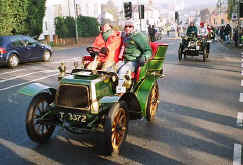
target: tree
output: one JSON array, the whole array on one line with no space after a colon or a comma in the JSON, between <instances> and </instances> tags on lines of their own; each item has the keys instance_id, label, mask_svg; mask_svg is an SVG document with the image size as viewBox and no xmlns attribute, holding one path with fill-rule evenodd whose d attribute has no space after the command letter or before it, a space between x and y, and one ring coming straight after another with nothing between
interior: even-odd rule
<instances>
[{"instance_id":1,"label":"tree","mask_svg":"<svg viewBox=\"0 0 243 165\"><path fill-rule=\"evenodd\" d=\"M25 31L25 21L27 14L28 16L27 10L27 6L28 0L1 0L0 3L0 35L9 35L13 33L11 32L19 33L23 33L21 32Z\"/></svg>"},{"instance_id":2,"label":"tree","mask_svg":"<svg viewBox=\"0 0 243 165\"><path fill-rule=\"evenodd\" d=\"M0 0L0 35L22 34L27 34L33 36L39 36L42 32L42 27L43 19L45 12L45 4L46 0Z\"/></svg>"},{"instance_id":3,"label":"tree","mask_svg":"<svg viewBox=\"0 0 243 165\"><path fill-rule=\"evenodd\" d=\"M28 14L25 20L26 26L27 31L23 32L26 33L31 36L39 36L42 32L43 23L43 19L45 15L46 6L45 8L45 6L46 0L26 0L28 1L27 12Z\"/></svg>"},{"instance_id":4,"label":"tree","mask_svg":"<svg viewBox=\"0 0 243 165\"><path fill-rule=\"evenodd\" d=\"M113 17L113 22L116 24L118 24L119 19L118 21L119 16L118 13L118 8L117 8L112 0L108 0L108 1L107 3L102 5L102 12L104 13L106 12L110 13Z\"/></svg>"}]
</instances>

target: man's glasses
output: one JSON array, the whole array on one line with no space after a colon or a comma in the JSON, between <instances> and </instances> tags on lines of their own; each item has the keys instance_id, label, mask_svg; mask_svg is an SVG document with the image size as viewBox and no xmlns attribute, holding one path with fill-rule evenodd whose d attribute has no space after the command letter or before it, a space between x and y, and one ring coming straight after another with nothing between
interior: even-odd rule
<instances>
[{"instance_id":1,"label":"man's glasses","mask_svg":"<svg viewBox=\"0 0 243 165\"><path fill-rule=\"evenodd\" d=\"M133 28L133 26L131 25L126 25L125 28Z\"/></svg>"}]
</instances>

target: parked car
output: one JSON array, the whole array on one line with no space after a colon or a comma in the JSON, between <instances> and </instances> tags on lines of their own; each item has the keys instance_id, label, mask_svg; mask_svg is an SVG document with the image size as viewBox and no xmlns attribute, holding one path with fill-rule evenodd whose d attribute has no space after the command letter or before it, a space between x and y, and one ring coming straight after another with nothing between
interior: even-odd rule
<instances>
[{"instance_id":1,"label":"parked car","mask_svg":"<svg viewBox=\"0 0 243 165\"><path fill-rule=\"evenodd\" d=\"M0 36L0 65L6 65L10 68L12 68L17 67L19 63L34 61L49 61L51 57L53 54L53 50L50 46L43 44L32 38L28 36L20 35L16 35L12 36Z\"/></svg>"}]
</instances>

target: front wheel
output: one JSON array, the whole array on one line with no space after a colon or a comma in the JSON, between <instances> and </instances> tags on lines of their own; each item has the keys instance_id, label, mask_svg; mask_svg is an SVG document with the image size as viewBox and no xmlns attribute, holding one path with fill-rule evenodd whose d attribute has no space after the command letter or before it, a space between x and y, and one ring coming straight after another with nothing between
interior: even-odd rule
<instances>
[{"instance_id":1,"label":"front wheel","mask_svg":"<svg viewBox=\"0 0 243 165\"><path fill-rule=\"evenodd\" d=\"M148 105L146 111L146 119L149 121L153 121L155 117L158 107L159 101L159 89L157 81L156 81L154 85L153 86L148 99Z\"/></svg>"},{"instance_id":2,"label":"front wheel","mask_svg":"<svg viewBox=\"0 0 243 165\"><path fill-rule=\"evenodd\" d=\"M107 118L105 122L105 127L104 131L105 135L105 144L107 145L106 147L108 154L113 154L111 153L119 154L120 150L120 149L126 138L128 130L128 116L126 107L126 103L124 101L120 101L120 102L113 105L110 110L108 114Z\"/></svg>"},{"instance_id":3,"label":"front wheel","mask_svg":"<svg viewBox=\"0 0 243 165\"><path fill-rule=\"evenodd\" d=\"M31 140L33 140L33 141L41 144L47 142L50 137L54 131L56 126L54 125L49 125L43 122L44 115L45 117L49 111L48 108L50 104L53 100L49 94L47 94L43 93L38 95L32 100L26 115L26 127L27 133Z\"/></svg>"},{"instance_id":4,"label":"front wheel","mask_svg":"<svg viewBox=\"0 0 243 165\"><path fill-rule=\"evenodd\" d=\"M50 51L46 50L45 49L43 56L43 61L45 62L50 61L51 55Z\"/></svg>"}]
</instances>

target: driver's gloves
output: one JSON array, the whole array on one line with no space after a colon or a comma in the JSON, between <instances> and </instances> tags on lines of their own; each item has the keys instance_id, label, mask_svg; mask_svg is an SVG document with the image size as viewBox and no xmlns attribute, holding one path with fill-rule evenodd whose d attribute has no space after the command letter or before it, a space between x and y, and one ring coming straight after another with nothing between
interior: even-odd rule
<instances>
[{"instance_id":1,"label":"driver's gloves","mask_svg":"<svg viewBox=\"0 0 243 165\"><path fill-rule=\"evenodd\" d=\"M145 64L147 60L145 56L141 56L138 58L138 62L140 66L144 66L144 64Z\"/></svg>"}]
</instances>

